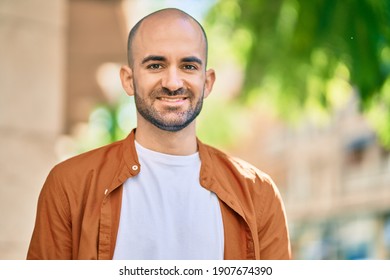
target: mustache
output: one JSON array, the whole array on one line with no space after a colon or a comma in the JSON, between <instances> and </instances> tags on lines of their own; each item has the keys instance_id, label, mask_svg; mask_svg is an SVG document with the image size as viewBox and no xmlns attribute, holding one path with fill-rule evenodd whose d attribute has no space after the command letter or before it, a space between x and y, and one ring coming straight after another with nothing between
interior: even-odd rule
<instances>
[{"instance_id":1,"label":"mustache","mask_svg":"<svg viewBox=\"0 0 390 280\"><path fill-rule=\"evenodd\" d=\"M161 89L154 90L151 94L152 97L157 98L155 97L168 96L185 96L192 97L193 95L194 94L190 91L183 88L180 88L174 91L172 91L166 88L159 88Z\"/></svg>"}]
</instances>

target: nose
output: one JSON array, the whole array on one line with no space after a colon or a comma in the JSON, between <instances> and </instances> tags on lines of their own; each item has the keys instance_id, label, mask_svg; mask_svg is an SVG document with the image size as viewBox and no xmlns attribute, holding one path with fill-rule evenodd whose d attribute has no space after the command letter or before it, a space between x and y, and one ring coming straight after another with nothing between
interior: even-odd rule
<instances>
[{"instance_id":1,"label":"nose","mask_svg":"<svg viewBox=\"0 0 390 280\"><path fill-rule=\"evenodd\" d=\"M176 91L182 88L183 86L183 81L178 70L172 67L166 70L162 79L162 86L170 91Z\"/></svg>"}]
</instances>

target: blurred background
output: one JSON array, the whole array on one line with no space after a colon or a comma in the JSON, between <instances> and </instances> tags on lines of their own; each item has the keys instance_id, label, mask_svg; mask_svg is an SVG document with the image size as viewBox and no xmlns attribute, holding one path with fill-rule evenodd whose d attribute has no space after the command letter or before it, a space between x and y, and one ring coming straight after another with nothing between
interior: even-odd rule
<instances>
[{"instance_id":1,"label":"blurred background","mask_svg":"<svg viewBox=\"0 0 390 280\"><path fill-rule=\"evenodd\" d=\"M198 132L201 139L233 155L241 157L271 175L281 191L286 207L294 259L390 259L390 1L386 0L222 0L141 1L134 0L0 0L0 259L24 259L33 228L38 195L46 177L53 165L69 157L124 137L136 124L134 103L121 88L118 68L126 62L126 44L128 31L143 16L160 8L177 7L191 14L204 25L209 38L209 67L216 69L217 79L213 93L206 101L198 122Z\"/></svg>"}]
</instances>

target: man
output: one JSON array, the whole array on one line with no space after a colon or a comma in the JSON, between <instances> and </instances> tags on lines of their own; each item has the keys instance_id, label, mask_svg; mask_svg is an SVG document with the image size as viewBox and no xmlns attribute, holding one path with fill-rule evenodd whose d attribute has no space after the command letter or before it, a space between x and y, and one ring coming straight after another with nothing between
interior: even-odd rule
<instances>
[{"instance_id":1,"label":"man","mask_svg":"<svg viewBox=\"0 0 390 280\"><path fill-rule=\"evenodd\" d=\"M123 88L130 96L134 95L137 112L137 127L126 139L75 157L57 165L50 173L44 185L39 198L36 223L28 253L27 259L290 259L290 247L284 208L279 192L269 177L247 163L230 157L198 140L195 131L195 119L201 110L203 101L211 92L215 78L214 70L206 70L207 54L207 38L201 25L189 15L177 9L163 9L145 17L130 31L128 47L129 66L122 66L120 73Z\"/></svg>"}]
</instances>

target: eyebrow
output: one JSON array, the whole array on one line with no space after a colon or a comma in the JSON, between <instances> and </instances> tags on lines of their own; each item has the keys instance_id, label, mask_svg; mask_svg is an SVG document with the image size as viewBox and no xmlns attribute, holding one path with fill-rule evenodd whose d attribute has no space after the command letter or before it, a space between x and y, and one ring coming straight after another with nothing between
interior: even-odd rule
<instances>
[{"instance_id":1,"label":"eyebrow","mask_svg":"<svg viewBox=\"0 0 390 280\"><path fill-rule=\"evenodd\" d=\"M160 61L164 62L167 61L166 57L157 55L149 55L142 60L141 64L143 64L147 63L151 61ZM189 63L194 62L200 65L203 65L202 60L195 56L188 56L190 57L185 57L180 61L182 62Z\"/></svg>"},{"instance_id":2,"label":"eyebrow","mask_svg":"<svg viewBox=\"0 0 390 280\"><path fill-rule=\"evenodd\" d=\"M198 59L200 58L193 56L189 56L191 57L186 57L182 59L182 62L187 62L185 63L191 62L189 63L194 62L198 64L201 65L203 64L201 59Z\"/></svg>"},{"instance_id":3,"label":"eyebrow","mask_svg":"<svg viewBox=\"0 0 390 280\"><path fill-rule=\"evenodd\" d=\"M151 61L166 61L166 58L162 56L155 55L151 55L146 57L142 60L141 64L144 64Z\"/></svg>"}]
</instances>

